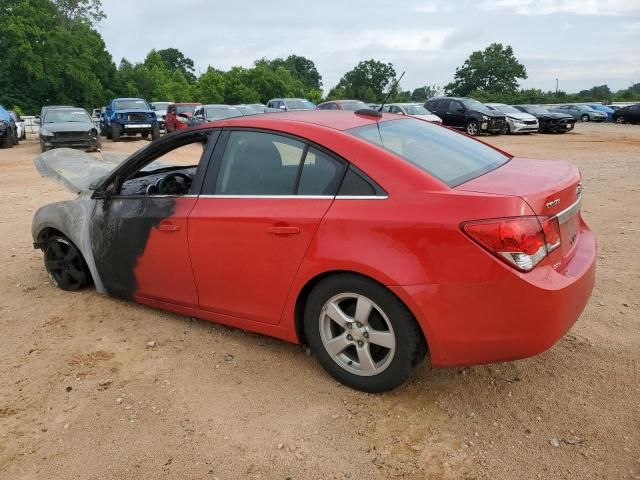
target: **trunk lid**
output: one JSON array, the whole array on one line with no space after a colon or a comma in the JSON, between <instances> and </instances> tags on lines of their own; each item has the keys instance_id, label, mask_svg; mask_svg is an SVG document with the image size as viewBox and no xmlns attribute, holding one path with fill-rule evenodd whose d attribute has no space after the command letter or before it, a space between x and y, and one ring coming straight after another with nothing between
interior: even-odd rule
<instances>
[{"instance_id":1,"label":"trunk lid","mask_svg":"<svg viewBox=\"0 0 640 480\"><path fill-rule=\"evenodd\" d=\"M572 256L578 243L580 228L580 200L581 196L580 175L578 168L568 162L530 159L515 157L499 168L456 187L455 190L521 197L530 207L536 215L545 217L557 215L561 234L561 246L550 253L549 257L555 269L564 265Z\"/></svg>"}]
</instances>

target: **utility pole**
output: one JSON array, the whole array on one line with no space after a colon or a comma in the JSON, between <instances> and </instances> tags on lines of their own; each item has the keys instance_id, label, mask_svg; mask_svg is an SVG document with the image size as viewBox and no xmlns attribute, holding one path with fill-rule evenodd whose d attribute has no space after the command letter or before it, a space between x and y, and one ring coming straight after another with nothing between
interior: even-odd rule
<instances>
[{"instance_id":1,"label":"utility pole","mask_svg":"<svg viewBox=\"0 0 640 480\"><path fill-rule=\"evenodd\" d=\"M555 79L556 83L556 88L555 95L557 98L558 94L558 89L559 91L558 87L559 81L558 83L558 78Z\"/></svg>"}]
</instances>

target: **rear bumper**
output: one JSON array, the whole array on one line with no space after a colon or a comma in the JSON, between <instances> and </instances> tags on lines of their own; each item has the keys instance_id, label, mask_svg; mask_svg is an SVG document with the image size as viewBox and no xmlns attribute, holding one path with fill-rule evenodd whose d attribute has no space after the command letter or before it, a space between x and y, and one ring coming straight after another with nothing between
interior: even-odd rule
<instances>
[{"instance_id":1,"label":"rear bumper","mask_svg":"<svg viewBox=\"0 0 640 480\"><path fill-rule=\"evenodd\" d=\"M472 283L400 286L390 287L410 308L420 324L429 344L432 364L438 367L445 367L491 363L525 358L545 351L557 342L572 326L581 314L589 299L595 282L596 260L596 238L583 222L580 237L580 243L573 258L564 266L562 271L556 271L547 263L526 274L519 273L511 269L498 281L482 283Z\"/></svg>"}]
</instances>

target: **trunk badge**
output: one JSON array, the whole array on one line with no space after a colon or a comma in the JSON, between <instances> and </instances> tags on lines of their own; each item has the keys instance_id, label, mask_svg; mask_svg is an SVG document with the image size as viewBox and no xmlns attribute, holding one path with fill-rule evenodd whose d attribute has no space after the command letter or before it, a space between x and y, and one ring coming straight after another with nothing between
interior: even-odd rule
<instances>
[{"instance_id":1,"label":"trunk badge","mask_svg":"<svg viewBox=\"0 0 640 480\"><path fill-rule=\"evenodd\" d=\"M560 204L560 199L555 199L551 201L547 203L546 203L545 207L547 208L551 208L556 206Z\"/></svg>"}]
</instances>

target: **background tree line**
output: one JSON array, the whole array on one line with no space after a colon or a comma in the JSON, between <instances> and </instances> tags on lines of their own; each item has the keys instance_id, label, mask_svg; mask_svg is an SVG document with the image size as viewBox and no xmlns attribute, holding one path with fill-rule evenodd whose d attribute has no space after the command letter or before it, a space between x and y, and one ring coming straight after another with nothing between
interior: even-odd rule
<instances>
[{"instance_id":1,"label":"background tree line","mask_svg":"<svg viewBox=\"0 0 640 480\"><path fill-rule=\"evenodd\" d=\"M205 72L198 74L191 59L175 48L151 50L143 62L133 63L123 58L117 67L101 36L93 25L105 17L100 0L1 0L0 5L0 103L27 113L36 113L44 104L72 104L91 108L104 105L113 97L141 97L151 101L197 101L205 103L264 103L274 97L304 97L316 102L323 99L322 78L312 60L296 55L281 58L256 60L251 67L233 67L226 71L209 66ZM391 101L421 102L445 93L507 103L532 103L634 101L640 100L640 83L613 93L606 84L573 94L519 88L518 80L527 78L526 68L517 60L511 47L495 43L481 51L473 52L463 65L457 69L453 81L446 86L426 85L408 92L394 86L397 73L392 64L372 59L363 61L344 74L336 86L327 91L326 99L354 98L369 102L380 102L390 92Z\"/></svg>"}]
</instances>

